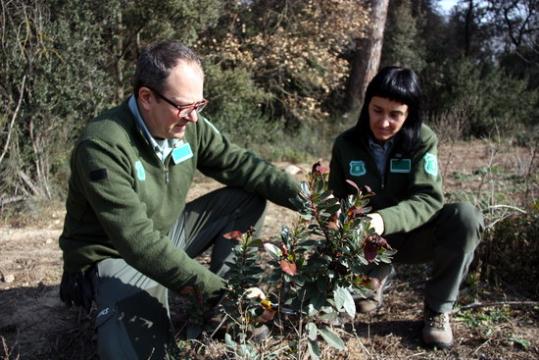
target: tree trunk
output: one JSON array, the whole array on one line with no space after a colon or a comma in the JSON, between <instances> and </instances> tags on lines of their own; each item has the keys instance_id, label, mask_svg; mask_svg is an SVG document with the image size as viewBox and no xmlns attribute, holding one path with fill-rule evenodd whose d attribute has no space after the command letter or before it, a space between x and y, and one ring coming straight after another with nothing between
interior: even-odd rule
<instances>
[{"instance_id":1,"label":"tree trunk","mask_svg":"<svg viewBox=\"0 0 539 360\"><path fill-rule=\"evenodd\" d=\"M347 100L349 112L358 112L360 108L367 85L377 72L380 64L385 25L388 11L389 0L371 0L371 25L365 38L359 41L352 62L350 77L348 83Z\"/></svg>"}]
</instances>

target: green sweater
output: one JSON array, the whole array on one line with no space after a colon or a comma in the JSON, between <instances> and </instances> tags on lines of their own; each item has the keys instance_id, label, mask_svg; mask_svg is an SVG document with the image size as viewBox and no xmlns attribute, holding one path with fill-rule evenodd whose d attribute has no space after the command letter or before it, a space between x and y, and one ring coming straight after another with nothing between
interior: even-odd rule
<instances>
[{"instance_id":1,"label":"green sweater","mask_svg":"<svg viewBox=\"0 0 539 360\"><path fill-rule=\"evenodd\" d=\"M183 141L190 146L192 154L185 147L168 157L164 163L157 156L136 125L126 102L106 112L88 123L74 149L71 158L71 174L66 205L67 212L63 232L60 237L60 246L63 251L65 271L71 272L83 270L105 258L122 258L137 270L172 290L177 290L187 285L195 286L210 296L221 290L225 281L191 258L182 250L174 247L168 236L171 227L181 214L185 206L186 197L196 169L226 185L240 187L250 192L255 192L277 204L293 208L289 200L297 195L300 187L290 176L245 150L231 143L206 120L200 116L198 123L188 125Z\"/></svg>"},{"instance_id":2,"label":"green sweater","mask_svg":"<svg viewBox=\"0 0 539 360\"><path fill-rule=\"evenodd\" d=\"M336 196L341 198L355 192L354 188L346 183L345 179L350 179L360 186L369 186L375 195L370 201L369 205L380 214L384 222L384 234L389 235L395 233L408 232L417 228L429 221L443 206L442 179L438 171L437 154L437 137L431 129L424 124L420 131L419 143L413 152L408 154L404 153L398 136L386 164L386 172L383 179L369 150L368 141L365 136L359 136L357 128L350 129L338 136L334 143L330 165L329 185Z\"/></svg>"}]
</instances>

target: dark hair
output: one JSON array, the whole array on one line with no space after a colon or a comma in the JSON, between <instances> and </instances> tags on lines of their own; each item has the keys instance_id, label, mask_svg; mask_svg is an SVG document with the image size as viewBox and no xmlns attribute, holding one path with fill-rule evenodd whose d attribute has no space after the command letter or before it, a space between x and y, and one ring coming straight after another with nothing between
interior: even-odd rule
<instances>
[{"instance_id":1,"label":"dark hair","mask_svg":"<svg viewBox=\"0 0 539 360\"><path fill-rule=\"evenodd\" d=\"M422 92L420 87L419 80L415 72L409 69L395 66L390 66L382 68L368 85L365 96L363 105L356 128L360 136L372 136L372 132L370 128L368 108L371 100L374 96L385 98L408 105L408 116L401 129L398 134L401 145L404 152L408 152L412 151L416 144L418 139L422 123L421 110L421 104Z\"/></svg>"},{"instance_id":2,"label":"dark hair","mask_svg":"<svg viewBox=\"0 0 539 360\"><path fill-rule=\"evenodd\" d=\"M141 86L147 86L160 92L164 92L164 83L168 76L171 69L175 67L179 61L184 61L198 65L202 69L201 61L197 54L192 50L178 41L170 40L165 41L152 44L144 48L137 61L135 74L133 84L135 97L138 97L138 92Z\"/></svg>"}]
</instances>

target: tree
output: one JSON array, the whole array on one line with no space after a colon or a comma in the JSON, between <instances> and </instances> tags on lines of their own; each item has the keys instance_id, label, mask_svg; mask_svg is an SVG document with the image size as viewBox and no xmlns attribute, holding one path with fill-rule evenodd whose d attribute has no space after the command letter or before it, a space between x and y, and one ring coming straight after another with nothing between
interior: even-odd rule
<instances>
[{"instance_id":1,"label":"tree","mask_svg":"<svg viewBox=\"0 0 539 360\"><path fill-rule=\"evenodd\" d=\"M382 65L394 65L408 67L420 73L425 66L425 54L424 43L419 35L417 23L417 18L412 15L412 2L409 0L398 1L392 2L389 8L389 20L386 25L382 57Z\"/></svg>"},{"instance_id":2,"label":"tree","mask_svg":"<svg viewBox=\"0 0 539 360\"><path fill-rule=\"evenodd\" d=\"M381 57L381 53L384 37L384 31L387 15L389 0L373 0L371 3L371 22L366 37L359 41L352 60L351 69L347 90L348 110L351 112L357 112L361 104L364 93L368 84L378 71Z\"/></svg>"},{"instance_id":3,"label":"tree","mask_svg":"<svg viewBox=\"0 0 539 360\"><path fill-rule=\"evenodd\" d=\"M306 123L313 124L329 118L329 110L335 110L328 100L337 93L341 93L349 72L349 64L340 54L349 47L353 39L360 37L368 21L367 14L361 3L355 0L321 0L299 1L256 0L251 1L228 3L226 14L219 22L216 28L210 29L199 46L210 60L221 65L224 69L243 68L251 73L255 82L274 97L271 103L265 104L266 112L276 119L283 118L290 129L295 129Z\"/></svg>"}]
</instances>

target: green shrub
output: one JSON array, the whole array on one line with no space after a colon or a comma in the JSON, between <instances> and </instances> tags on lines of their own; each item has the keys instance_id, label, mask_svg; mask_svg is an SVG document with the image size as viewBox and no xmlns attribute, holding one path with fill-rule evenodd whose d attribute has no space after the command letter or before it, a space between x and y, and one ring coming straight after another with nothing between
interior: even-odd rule
<instances>
[{"instance_id":1,"label":"green shrub","mask_svg":"<svg viewBox=\"0 0 539 360\"><path fill-rule=\"evenodd\" d=\"M272 96L258 88L253 81L250 73L246 70L241 68L224 70L218 65L207 62L204 66L205 72L205 83L206 97L209 101L206 112L207 117L216 125L219 130L226 134L237 144L248 147L269 141L283 127L277 122L270 122L268 117L263 112L263 108Z\"/></svg>"},{"instance_id":2,"label":"green shrub","mask_svg":"<svg viewBox=\"0 0 539 360\"><path fill-rule=\"evenodd\" d=\"M528 210L526 214L515 215L497 223L493 230L485 234L484 239L477 251L477 256L481 263L481 277L495 283L501 281L511 284L535 299L539 294L539 269L536 264L539 256L539 202L535 202Z\"/></svg>"},{"instance_id":3,"label":"green shrub","mask_svg":"<svg viewBox=\"0 0 539 360\"><path fill-rule=\"evenodd\" d=\"M515 78L508 75L500 68L492 65L479 65L469 59L464 58L451 62L446 62L441 68L430 66L423 73L425 92L428 96L428 112L431 117L436 117L442 114L453 114L461 119L462 125L462 132L465 137L486 137L494 135L510 136L535 123L538 115L537 105L539 98L539 90L528 90L528 81Z\"/></svg>"}]
</instances>

